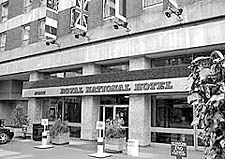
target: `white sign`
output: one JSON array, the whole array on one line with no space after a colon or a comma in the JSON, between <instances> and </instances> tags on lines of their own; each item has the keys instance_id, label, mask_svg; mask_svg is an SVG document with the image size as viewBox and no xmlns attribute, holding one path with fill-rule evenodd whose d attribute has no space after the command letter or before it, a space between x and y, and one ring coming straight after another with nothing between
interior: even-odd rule
<instances>
[{"instance_id":1,"label":"white sign","mask_svg":"<svg viewBox=\"0 0 225 159\"><path fill-rule=\"evenodd\" d=\"M97 121L96 125L96 129L104 130L105 128L105 122L99 121Z\"/></svg>"},{"instance_id":2,"label":"white sign","mask_svg":"<svg viewBox=\"0 0 225 159\"><path fill-rule=\"evenodd\" d=\"M48 125L48 119L42 119L41 124L41 125L46 126Z\"/></svg>"},{"instance_id":3,"label":"white sign","mask_svg":"<svg viewBox=\"0 0 225 159\"><path fill-rule=\"evenodd\" d=\"M119 94L131 94L156 93L177 92L188 92L190 88L186 87L190 84L190 80L188 80L186 76L182 78L158 79L156 80L147 80L124 82L104 83L98 84L76 85L67 86L53 87L39 88L27 89L23 89L22 97L43 97L64 96L73 96L94 95L98 95Z\"/></svg>"}]
</instances>

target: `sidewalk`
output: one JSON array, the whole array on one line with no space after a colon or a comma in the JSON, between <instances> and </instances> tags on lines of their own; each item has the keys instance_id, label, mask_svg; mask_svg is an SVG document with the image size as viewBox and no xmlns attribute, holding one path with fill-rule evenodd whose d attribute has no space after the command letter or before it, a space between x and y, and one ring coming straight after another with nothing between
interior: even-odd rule
<instances>
[{"instance_id":1,"label":"sidewalk","mask_svg":"<svg viewBox=\"0 0 225 159\"><path fill-rule=\"evenodd\" d=\"M176 157L175 156L171 156L170 148L158 147L152 146L148 146L150 147L139 147L139 155L138 157L134 157L130 156L125 153L112 153L113 158L125 158L134 159L132 158L139 159L176 159ZM82 153L89 154L96 153L97 151L97 143L94 141L89 141L77 139L71 139L70 143L67 145L55 145L55 147L62 148L64 148L81 152ZM188 150L187 157L183 157L182 159L203 159L204 154L202 151L198 151ZM39 145L41 144L41 141L26 140L16 139L22 142L27 142L34 145L34 144Z\"/></svg>"},{"instance_id":2,"label":"sidewalk","mask_svg":"<svg viewBox=\"0 0 225 159\"><path fill-rule=\"evenodd\" d=\"M165 148L159 147L150 146L148 147L139 147L139 156L134 158L140 158L157 159L173 159L177 158L175 156L171 156L171 151L169 148ZM93 141L86 141L78 139L72 139L72 140L69 145L66 146L71 148L95 152L97 151L97 143ZM187 157L183 157L183 159L203 159L204 153L205 152L199 151L188 150ZM123 156L127 154L123 153L120 153L116 155L121 155Z\"/></svg>"}]
</instances>

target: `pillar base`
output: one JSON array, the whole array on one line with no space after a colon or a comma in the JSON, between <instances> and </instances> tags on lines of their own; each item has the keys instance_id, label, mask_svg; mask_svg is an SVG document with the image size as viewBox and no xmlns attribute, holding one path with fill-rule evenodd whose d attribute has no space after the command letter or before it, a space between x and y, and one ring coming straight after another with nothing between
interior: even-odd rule
<instances>
[{"instance_id":1,"label":"pillar base","mask_svg":"<svg viewBox=\"0 0 225 159\"><path fill-rule=\"evenodd\" d=\"M34 148L43 149L53 148L55 146L51 145L40 145L38 146L34 146Z\"/></svg>"},{"instance_id":2,"label":"pillar base","mask_svg":"<svg viewBox=\"0 0 225 159\"><path fill-rule=\"evenodd\" d=\"M96 153L92 154L88 154L88 156L98 158L104 158L112 156L111 154L105 153Z\"/></svg>"}]
</instances>

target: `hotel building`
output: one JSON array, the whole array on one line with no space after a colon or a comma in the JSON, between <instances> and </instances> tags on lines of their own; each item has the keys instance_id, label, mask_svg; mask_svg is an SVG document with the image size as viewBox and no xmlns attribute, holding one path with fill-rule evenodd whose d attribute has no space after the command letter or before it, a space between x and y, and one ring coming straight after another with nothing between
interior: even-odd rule
<instances>
[{"instance_id":1,"label":"hotel building","mask_svg":"<svg viewBox=\"0 0 225 159\"><path fill-rule=\"evenodd\" d=\"M187 67L191 60L198 56L206 56L216 49L224 52L225 36L225 12L224 8L225 0L177 0L178 7L184 10L181 15L171 14L169 18L165 14L169 0L58 0L0 0L0 118L9 119L13 106L23 103L31 121L30 133L32 133L32 124L39 124L43 118L49 119L50 125L57 117L68 122L71 137L75 137L86 140L97 140L96 122L114 118L118 113L124 120L124 127L127 131L127 138L139 140L140 146L155 145L170 145L171 141L182 138L186 141L188 146L197 149L203 145L196 135L200 130L191 126L194 115L193 107L187 104L188 89L187 88L189 71ZM123 20L116 23L115 16L118 11Z\"/></svg>"}]
</instances>

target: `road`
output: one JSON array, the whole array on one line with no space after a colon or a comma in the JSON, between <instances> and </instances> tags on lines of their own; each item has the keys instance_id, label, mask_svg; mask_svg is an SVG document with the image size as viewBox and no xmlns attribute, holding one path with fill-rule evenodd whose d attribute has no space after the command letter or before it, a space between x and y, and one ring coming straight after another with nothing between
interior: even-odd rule
<instances>
[{"instance_id":1,"label":"road","mask_svg":"<svg viewBox=\"0 0 225 159\"><path fill-rule=\"evenodd\" d=\"M85 150L75 148L67 146L54 146L53 148L47 149L38 149L33 147L39 145L41 143L28 140L12 140L11 142L4 145L0 145L0 159L94 159L94 157L89 157L88 154L92 154L96 152L95 151ZM127 159L142 158L144 157L133 157L122 154L112 154L112 156L107 158L112 159L119 159L117 158L123 159Z\"/></svg>"}]
</instances>

